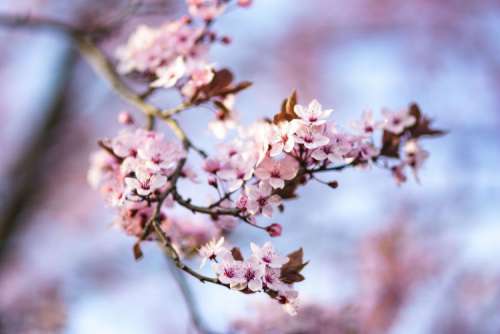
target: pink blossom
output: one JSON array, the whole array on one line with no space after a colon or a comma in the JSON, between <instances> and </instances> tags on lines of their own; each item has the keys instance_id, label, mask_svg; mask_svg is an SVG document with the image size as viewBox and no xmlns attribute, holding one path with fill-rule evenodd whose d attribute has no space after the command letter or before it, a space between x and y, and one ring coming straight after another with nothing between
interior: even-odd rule
<instances>
[{"instance_id":1,"label":"pink blossom","mask_svg":"<svg viewBox=\"0 0 500 334\"><path fill-rule=\"evenodd\" d=\"M140 196L147 196L166 185L167 181L166 177L162 175L154 173L147 169L143 167L135 169L135 177L128 177L124 180L127 187L128 191L134 193L134 192Z\"/></svg>"},{"instance_id":2,"label":"pink blossom","mask_svg":"<svg viewBox=\"0 0 500 334\"><path fill-rule=\"evenodd\" d=\"M200 87L208 84L213 80L214 76L214 70L212 65L207 65L203 64L202 66L198 66L191 70L191 79L196 87Z\"/></svg>"},{"instance_id":3,"label":"pink blossom","mask_svg":"<svg viewBox=\"0 0 500 334\"><path fill-rule=\"evenodd\" d=\"M116 155L123 158L128 157L136 157L138 152L138 148L141 144L144 137L142 132L136 131L131 131L127 129L121 131L111 142L111 147Z\"/></svg>"},{"instance_id":4,"label":"pink blossom","mask_svg":"<svg viewBox=\"0 0 500 334\"><path fill-rule=\"evenodd\" d=\"M302 125L298 130L296 134L296 139L295 139L297 143L302 144L308 149L315 149L322 146L329 144L329 138L324 135L324 126L318 125L320 126L306 126Z\"/></svg>"},{"instance_id":5,"label":"pink blossom","mask_svg":"<svg viewBox=\"0 0 500 334\"><path fill-rule=\"evenodd\" d=\"M264 159L260 165L255 169L255 174L260 180L268 182L275 189L280 189L284 187L285 181L292 180L297 174L299 166L297 161L293 157L287 156L280 160L276 160L269 158Z\"/></svg>"},{"instance_id":6,"label":"pink blossom","mask_svg":"<svg viewBox=\"0 0 500 334\"><path fill-rule=\"evenodd\" d=\"M293 150L295 143L295 134L300 127L300 123L296 121L283 121L277 125L273 126L270 141L271 147L270 154L271 158L276 156L283 152L289 153Z\"/></svg>"},{"instance_id":7,"label":"pink blossom","mask_svg":"<svg viewBox=\"0 0 500 334\"><path fill-rule=\"evenodd\" d=\"M285 284L280 280L281 274L281 269L279 268L272 268L266 265L265 269L265 273L263 277L263 282L266 287L271 290L275 291L279 291L282 287Z\"/></svg>"},{"instance_id":8,"label":"pink blossom","mask_svg":"<svg viewBox=\"0 0 500 334\"><path fill-rule=\"evenodd\" d=\"M337 163L344 162L346 155L352 150L353 146L352 136L344 133L337 132L334 128L330 127L328 132L326 132L329 138L329 143L314 150L311 155L314 159L318 161L322 161L327 160L333 163Z\"/></svg>"},{"instance_id":9,"label":"pink blossom","mask_svg":"<svg viewBox=\"0 0 500 334\"><path fill-rule=\"evenodd\" d=\"M279 302L284 305L283 306L284 310L290 315L293 316L297 315L298 304L297 301L298 296L298 292L287 285L283 285L281 291L280 289L279 294L277 298Z\"/></svg>"},{"instance_id":10,"label":"pink blossom","mask_svg":"<svg viewBox=\"0 0 500 334\"><path fill-rule=\"evenodd\" d=\"M422 166L426 159L428 158L429 154L426 150L422 149L416 140L410 140L405 143L404 147L405 157L405 163L413 170L415 177L418 182L418 171Z\"/></svg>"},{"instance_id":11,"label":"pink blossom","mask_svg":"<svg viewBox=\"0 0 500 334\"><path fill-rule=\"evenodd\" d=\"M145 166L153 170L159 171L161 170L165 171L173 168L180 159L184 157L184 152L178 144L173 142L168 142L161 137L147 138L142 145L138 149L138 158L142 159Z\"/></svg>"},{"instance_id":12,"label":"pink blossom","mask_svg":"<svg viewBox=\"0 0 500 334\"><path fill-rule=\"evenodd\" d=\"M217 241L214 239L200 248L198 252L201 257L202 257L202 261L200 267L201 269L205 265L207 260L216 260L218 256L227 257L228 253L231 253L224 246L224 237L222 237Z\"/></svg>"},{"instance_id":13,"label":"pink blossom","mask_svg":"<svg viewBox=\"0 0 500 334\"><path fill-rule=\"evenodd\" d=\"M359 133L363 136L371 136L378 129L382 127L382 122L378 122L373 119L373 112L370 110L368 110L363 112L361 120L353 122L353 128L359 131Z\"/></svg>"},{"instance_id":14,"label":"pink blossom","mask_svg":"<svg viewBox=\"0 0 500 334\"><path fill-rule=\"evenodd\" d=\"M268 266L272 268L280 268L289 261L289 257L279 255L274 249L274 248L270 242L267 242L261 247L251 242L251 249L254 256L263 264Z\"/></svg>"},{"instance_id":15,"label":"pink blossom","mask_svg":"<svg viewBox=\"0 0 500 334\"><path fill-rule=\"evenodd\" d=\"M414 116L410 114L408 109L404 109L398 112L392 112L388 110L383 110L382 113L384 116L384 126L383 124L384 129L392 133L397 134L402 133L405 129L414 125L416 120Z\"/></svg>"},{"instance_id":16,"label":"pink blossom","mask_svg":"<svg viewBox=\"0 0 500 334\"><path fill-rule=\"evenodd\" d=\"M326 119L329 117L333 110L331 109L326 110L322 110L321 104L316 100L312 100L309 105L305 107L301 105L295 105L294 110L295 114L300 117L300 118L305 125L311 126L315 126L322 125L326 123Z\"/></svg>"},{"instance_id":17,"label":"pink blossom","mask_svg":"<svg viewBox=\"0 0 500 334\"><path fill-rule=\"evenodd\" d=\"M261 291L263 286L263 282L262 280L264 273L264 269L265 267L261 264L259 260L254 257L252 257L243 263L243 275L246 284L249 289L254 292Z\"/></svg>"},{"instance_id":18,"label":"pink blossom","mask_svg":"<svg viewBox=\"0 0 500 334\"><path fill-rule=\"evenodd\" d=\"M218 178L219 177L227 183L229 192L235 191L241 187L245 181L249 180L253 175L255 163L253 159L247 155L238 155L238 157L231 160L230 164L226 167L217 173Z\"/></svg>"},{"instance_id":19,"label":"pink blossom","mask_svg":"<svg viewBox=\"0 0 500 334\"><path fill-rule=\"evenodd\" d=\"M170 88L176 85L177 81L186 73L186 66L183 58L179 56L173 63L168 66L159 67L156 71L157 79L151 83L151 87L157 87Z\"/></svg>"},{"instance_id":20,"label":"pink blossom","mask_svg":"<svg viewBox=\"0 0 500 334\"><path fill-rule=\"evenodd\" d=\"M273 208L282 203L281 198L277 195L272 195L272 187L268 183L264 182L260 182L258 186L251 186L247 187L247 193L248 199L246 204L246 208L251 214L255 215L260 213L265 216L271 218L273 212Z\"/></svg>"},{"instance_id":21,"label":"pink blossom","mask_svg":"<svg viewBox=\"0 0 500 334\"><path fill-rule=\"evenodd\" d=\"M219 263L213 263L212 267L217 276L218 279L221 283L229 285L231 289L241 290L246 282L243 273L243 262L239 261L231 260L227 259L222 261Z\"/></svg>"}]
</instances>

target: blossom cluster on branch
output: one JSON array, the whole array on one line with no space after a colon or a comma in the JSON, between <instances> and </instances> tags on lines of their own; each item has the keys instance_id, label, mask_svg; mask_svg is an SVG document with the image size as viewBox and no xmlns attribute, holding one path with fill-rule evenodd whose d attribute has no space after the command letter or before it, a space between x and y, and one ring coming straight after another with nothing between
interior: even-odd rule
<instances>
[{"instance_id":1,"label":"blossom cluster on branch","mask_svg":"<svg viewBox=\"0 0 500 334\"><path fill-rule=\"evenodd\" d=\"M118 224L128 234L138 238L133 251L137 258L142 256L140 243L147 240L157 241L180 269L203 282L210 282L246 293L263 292L279 302L292 314L296 314L297 292L292 285L305 279L300 272L307 263L303 261L302 249L281 257L269 242L260 247L252 243L252 256L245 260L238 248L227 249L219 237L228 234L239 221L266 231L272 238L282 235L282 226L274 222L263 224L259 220L272 218L276 210L283 211L287 200L297 197L297 189L314 179L335 189L338 181L323 181L316 174L342 170L346 168L376 165L388 169L399 183L406 181L405 169L410 168L416 174L429 154L419 145L421 136L438 136L444 132L432 128L430 120L423 115L416 104L397 112L382 110L383 118L375 119L371 112L365 112L360 120L353 123L351 131L345 131L330 118L333 110L324 108L316 99L302 106L295 92L283 101L281 108L272 118L258 121L248 126L239 124L233 107L236 95L252 85L246 81L235 83L233 73L226 68L218 69L207 60L210 47L215 42L230 43L229 37L219 36L212 28L212 22L231 5L248 6L251 1L207 0L186 0L190 15L156 28L141 26L133 33L126 44L118 49L119 71L130 79L146 80L149 87L148 94L137 95L119 81L119 93L147 114L150 121L146 129L139 128L129 114L121 114L119 120L127 126L115 138L99 141L100 150L92 156L88 178L92 186L99 190L110 205L118 210ZM198 148L182 129L174 117L185 110L202 104L216 110L215 119L206 126L220 139L225 139L231 130L237 130L232 139L220 142L211 155ZM201 156L206 183L217 191L218 199L207 205L197 205L181 194L178 183L182 177L198 184L201 175L186 162L192 150ZM146 102L149 93L163 89L173 89L179 93L183 103L171 109L160 109ZM216 277L207 277L189 267L181 260L198 249L204 261L211 260ZM174 218L170 210L174 205L205 216L205 228L184 219ZM164 120L181 142L171 141L154 129L154 119ZM115 73L97 51L85 44L85 51L105 63L106 75L117 81Z\"/></svg>"}]
</instances>

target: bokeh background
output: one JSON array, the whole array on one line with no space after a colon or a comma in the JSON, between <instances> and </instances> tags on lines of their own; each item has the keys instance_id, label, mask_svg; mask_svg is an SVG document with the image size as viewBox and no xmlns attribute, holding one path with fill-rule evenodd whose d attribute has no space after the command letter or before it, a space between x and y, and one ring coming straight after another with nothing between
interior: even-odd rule
<instances>
[{"instance_id":1,"label":"bokeh background","mask_svg":"<svg viewBox=\"0 0 500 334\"><path fill-rule=\"evenodd\" d=\"M311 182L276 220L284 226L284 235L274 241L282 251L291 251L302 245L311 264L305 269L306 281L298 286L306 313L293 322L282 320L279 312L262 312L269 309L267 296L245 296L187 278L207 327L222 333L236 327L259 333L253 319L261 326L272 322L277 334L308 323L324 323L323 333L345 333L346 323L362 322L367 333L500 333L500 173L500 5L499 1L421 0L311 0L257 0L251 9L231 11L216 23L217 30L234 38L230 47L216 46L212 54L216 64L230 67L239 79L254 81L254 86L240 95L236 105L244 124L276 113L283 98L296 88L303 103L317 97L324 106L335 108L335 118L345 127L365 109L400 108L415 100L449 135L422 142L431 155L420 175L420 184L412 180L399 188L385 170L351 170L324 177L340 183L336 191ZM194 332L184 302L162 254L154 245L144 247L145 259L135 263L131 250L134 240L112 227L113 213L86 183L89 154L95 149L97 138L113 136L119 128L115 118L120 110L135 111L121 101L76 54L66 36L50 31L7 29L0 27L0 269L0 333L175 333ZM1 0L0 13L52 17L81 26L107 22L126 8L127 1ZM156 1L154 10L141 12L101 46L110 54L139 22L156 24L180 15L186 9L182 0ZM187 111L180 118L188 132L209 151L214 140L205 128L212 115L200 109ZM267 236L241 225L230 238L236 244L267 240ZM156 96L156 104L177 105L176 96Z\"/></svg>"}]
</instances>

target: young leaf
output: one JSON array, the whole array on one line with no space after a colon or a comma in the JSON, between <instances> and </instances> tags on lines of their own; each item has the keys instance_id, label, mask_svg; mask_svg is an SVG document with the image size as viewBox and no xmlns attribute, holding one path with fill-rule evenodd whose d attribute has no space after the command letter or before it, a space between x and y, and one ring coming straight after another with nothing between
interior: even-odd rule
<instances>
[{"instance_id":1,"label":"young leaf","mask_svg":"<svg viewBox=\"0 0 500 334\"><path fill-rule=\"evenodd\" d=\"M296 251L288 255L289 262L284 265L281 269L281 275L280 279L284 282L290 284L302 281L306 278L300 273L303 269L308 263L303 261L303 249L301 248Z\"/></svg>"},{"instance_id":2,"label":"young leaf","mask_svg":"<svg viewBox=\"0 0 500 334\"><path fill-rule=\"evenodd\" d=\"M233 249L232 247L231 253L234 259L235 260L239 261L243 261L244 259L240 250L238 247L234 247Z\"/></svg>"},{"instance_id":3,"label":"young leaf","mask_svg":"<svg viewBox=\"0 0 500 334\"><path fill-rule=\"evenodd\" d=\"M283 121L289 121L298 118L294 111L294 108L297 103L297 94L295 90L294 90L290 96L282 102L281 109L279 113L275 115L273 119L273 123L277 124Z\"/></svg>"}]
</instances>

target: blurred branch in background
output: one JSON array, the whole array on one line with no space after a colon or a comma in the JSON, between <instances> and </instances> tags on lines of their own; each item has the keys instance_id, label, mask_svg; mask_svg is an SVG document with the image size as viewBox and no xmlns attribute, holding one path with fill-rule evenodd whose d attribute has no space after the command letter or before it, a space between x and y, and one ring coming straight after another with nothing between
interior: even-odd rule
<instances>
[{"instance_id":1,"label":"blurred branch in background","mask_svg":"<svg viewBox=\"0 0 500 334\"><path fill-rule=\"evenodd\" d=\"M0 217L0 266L5 257L12 237L26 219L25 215L32 205L37 193L41 190L38 185L43 173L44 158L47 151L61 139L61 124L68 118L68 111L66 107L69 96L68 86L71 81L77 58L76 52L68 46L63 52L58 70L56 71L50 101L46 106L46 110L41 112L44 116L39 128L35 130L28 145L13 164L7 176L8 182L8 190L7 195L3 200Z\"/></svg>"}]
</instances>

